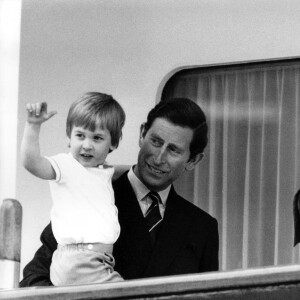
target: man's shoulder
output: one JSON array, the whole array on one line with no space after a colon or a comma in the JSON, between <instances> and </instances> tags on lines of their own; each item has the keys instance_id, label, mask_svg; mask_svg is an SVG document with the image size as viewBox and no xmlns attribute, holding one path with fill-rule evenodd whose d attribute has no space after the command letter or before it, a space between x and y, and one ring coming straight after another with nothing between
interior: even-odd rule
<instances>
[{"instance_id":1,"label":"man's shoulder","mask_svg":"<svg viewBox=\"0 0 300 300\"><path fill-rule=\"evenodd\" d=\"M192 215L197 219L201 220L205 220L209 222L214 222L217 220L208 213L199 207L192 203L186 199L179 195L175 192L175 193L171 195L176 198L176 202L180 205L182 210L186 210L185 211L188 215Z\"/></svg>"},{"instance_id":2,"label":"man's shoulder","mask_svg":"<svg viewBox=\"0 0 300 300\"><path fill-rule=\"evenodd\" d=\"M134 197L133 190L127 176L128 172L128 171L123 174L116 180L112 182L112 184L115 196L115 200L116 204L120 201L125 197L127 198L130 197Z\"/></svg>"},{"instance_id":3,"label":"man's shoulder","mask_svg":"<svg viewBox=\"0 0 300 300\"><path fill-rule=\"evenodd\" d=\"M118 190L118 189L126 187L130 187L130 184L127 176L128 172L129 171L125 171L121 176L112 183L114 190Z\"/></svg>"}]
</instances>

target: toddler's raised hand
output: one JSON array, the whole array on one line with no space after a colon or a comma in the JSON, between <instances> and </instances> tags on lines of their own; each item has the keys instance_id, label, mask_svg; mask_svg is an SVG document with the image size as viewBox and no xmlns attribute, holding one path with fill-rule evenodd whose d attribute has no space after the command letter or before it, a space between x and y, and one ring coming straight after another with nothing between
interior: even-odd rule
<instances>
[{"instance_id":1,"label":"toddler's raised hand","mask_svg":"<svg viewBox=\"0 0 300 300\"><path fill-rule=\"evenodd\" d=\"M30 103L26 104L27 116L27 122L33 124L41 124L49 119L54 116L57 112L55 111L47 112L47 103L45 102L42 102L38 103Z\"/></svg>"}]
</instances>

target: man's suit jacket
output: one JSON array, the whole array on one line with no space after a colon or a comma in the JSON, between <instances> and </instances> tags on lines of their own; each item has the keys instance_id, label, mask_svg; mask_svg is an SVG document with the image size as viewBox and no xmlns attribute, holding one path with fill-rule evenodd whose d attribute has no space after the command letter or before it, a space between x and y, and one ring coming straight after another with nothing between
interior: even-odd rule
<instances>
[{"instance_id":1,"label":"man's suit jacket","mask_svg":"<svg viewBox=\"0 0 300 300\"><path fill-rule=\"evenodd\" d=\"M126 171L113 185L115 193L115 202L118 209L121 234L114 246L114 255L116 263L115 270L119 272L124 279L131 279L202 272L218 270L218 256L219 242L217 221L208 214L179 196L172 187L169 194L162 226L153 249L151 247L150 236L147 230L144 218L133 190L128 180ZM23 287L28 286L51 285L49 277L49 271L52 255L57 247L57 243L52 232L50 223L44 230L41 236L42 245L36 253L33 259L24 269L24 277L19 286Z\"/></svg>"}]
</instances>

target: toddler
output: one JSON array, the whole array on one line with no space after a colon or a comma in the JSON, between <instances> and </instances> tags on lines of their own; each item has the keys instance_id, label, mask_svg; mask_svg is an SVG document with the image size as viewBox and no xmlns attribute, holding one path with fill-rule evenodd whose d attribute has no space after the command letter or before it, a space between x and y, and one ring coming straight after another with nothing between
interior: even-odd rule
<instances>
[{"instance_id":1,"label":"toddler","mask_svg":"<svg viewBox=\"0 0 300 300\"><path fill-rule=\"evenodd\" d=\"M121 106L112 96L96 92L91 92L85 94L71 105L67 118L66 131L69 143L70 152L58 154L51 157L40 156L39 137L41 124L55 115L55 111L47 112L47 103L26 104L27 117L21 149L21 157L23 165L30 173L44 180L49 180L53 204L51 212L51 222L54 235L58 243L57 249L54 253L50 270L50 279L54 285L73 285L123 280L119 273L114 270L114 259L112 255L113 245L119 236L120 232L117 209L114 203L114 193L112 187L112 177L114 173L114 168L106 164L105 159L110 152L117 148L122 135L122 130L125 120L125 113Z\"/></svg>"}]
</instances>

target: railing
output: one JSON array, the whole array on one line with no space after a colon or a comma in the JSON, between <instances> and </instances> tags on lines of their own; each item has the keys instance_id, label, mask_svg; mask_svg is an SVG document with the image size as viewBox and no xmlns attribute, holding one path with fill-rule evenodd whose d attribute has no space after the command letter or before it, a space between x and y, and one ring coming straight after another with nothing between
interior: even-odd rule
<instances>
[{"instance_id":1,"label":"railing","mask_svg":"<svg viewBox=\"0 0 300 300\"><path fill-rule=\"evenodd\" d=\"M220 272L164 277L136 280L130 280L117 283L95 284L77 286L61 287L15 288L18 284L20 265L21 230L22 220L22 208L18 201L10 199L5 199L0 210L0 289L0 299L33 300L42 299L46 300L55 299L73 300L78 299L158 299L162 300L179 299L218 299L227 300L242 299L293 300L300 299L300 265L292 265L288 266Z\"/></svg>"},{"instance_id":2,"label":"railing","mask_svg":"<svg viewBox=\"0 0 300 300\"><path fill-rule=\"evenodd\" d=\"M287 300L300 299L300 265L292 265L288 266L221 272L216 272L193 275L162 277L139 280L129 280L124 282L63 287L53 287L23 288L12 290L0 291L0 299L13 299L24 300L31 299L35 300L40 299L62 299L66 300L85 299L158 299L162 300L179 299L217 299L228 300L241 299L245 300L250 299L270 299Z\"/></svg>"},{"instance_id":3,"label":"railing","mask_svg":"<svg viewBox=\"0 0 300 300\"><path fill-rule=\"evenodd\" d=\"M11 199L4 199L0 209L0 288L9 288L18 287L19 276L20 272L20 261L21 239L22 215L22 208L20 204L17 200Z\"/></svg>"}]
</instances>

